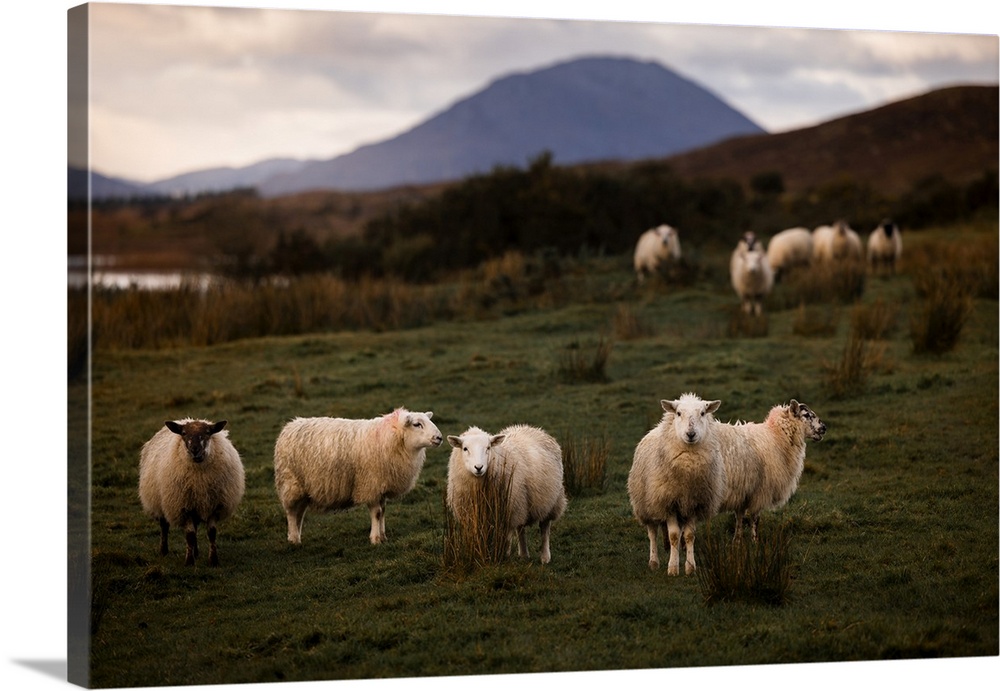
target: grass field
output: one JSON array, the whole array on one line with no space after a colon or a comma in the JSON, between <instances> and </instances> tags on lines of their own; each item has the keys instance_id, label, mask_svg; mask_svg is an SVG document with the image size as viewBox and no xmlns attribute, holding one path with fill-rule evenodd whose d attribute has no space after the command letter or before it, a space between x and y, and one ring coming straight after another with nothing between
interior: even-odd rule
<instances>
[{"instance_id":1,"label":"grass field","mask_svg":"<svg viewBox=\"0 0 1000 691\"><path fill-rule=\"evenodd\" d=\"M890 306L879 337L866 340L861 379L842 389L835 376L849 349L855 304L771 308L765 336L730 336L735 300L721 268L682 288L613 289L606 300L560 303L491 319L451 321L405 330L343 332L248 339L211 346L97 352L93 359L91 504L92 592L91 684L100 687L169 685L942 657L998 655L998 313L996 295L975 298L956 347L940 355L915 354L909 324L923 304L910 273L867 280L861 305ZM565 445L605 440L609 448L605 484L576 491L552 534L552 563L539 565L537 529L530 533L531 562L512 560L458 579L442 568L448 447L432 449L415 490L386 509L387 545L369 545L367 510L306 516L301 547L285 540L285 519L273 489L272 449L279 430L293 416L374 417L398 406L431 411L443 434L457 434L473 423L491 431L518 421L543 426ZM782 511L762 517L763 526L784 524L789 532L793 575L788 601L779 607L750 603L705 604L697 579L648 570L646 534L632 517L624 485L635 445L660 416L659 400L689 391L722 401L718 419L762 419L772 405L796 398L812 407L830 428L823 442L810 443L800 490ZM183 535L173 529L171 555L158 556L158 525L142 513L136 491L139 448L165 420L188 416L230 420L230 437L244 458L248 490L238 511L219 531L220 568L183 567ZM613 287L629 285L628 260L594 261L590 277ZM606 357L598 375L575 377L572 362ZM722 538L733 520L722 515L699 532ZM996 226L986 230L989 263L996 267ZM909 250L944 235L907 236Z\"/></svg>"}]
</instances>

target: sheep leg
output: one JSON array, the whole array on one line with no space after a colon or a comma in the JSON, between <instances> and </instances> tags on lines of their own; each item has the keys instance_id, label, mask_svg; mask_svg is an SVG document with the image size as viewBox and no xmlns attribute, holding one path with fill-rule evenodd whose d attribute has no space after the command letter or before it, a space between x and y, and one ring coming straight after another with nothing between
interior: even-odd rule
<instances>
[{"instance_id":1,"label":"sheep leg","mask_svg":"<svg viewBox=\"0 0 1000 691\"><path fill-rule=\"evenodd\" d=\"M516 533L518 545L518 556L526 558L530 556L528 550L525 526L521 525L516 528Z\"/></svg>"},{"instance_id":2,"label":"sheep leg","mask_svg":"<svg viewBox=\"0 0 1000 691\"><path fill-rule=\"evenodd\" d=\"M659 563L657 547L657 524L650 523L646 525L647 532L649 540L649 568L654 570L659 568Z\"/></svg>"},{"instance_id":3,"label":"sheep leg","mask_svg":"<svg viewBox=\"0 0 1000 691\"><path fill-rule=\"evenodd\" d=\"M160 555L168 555L168 543L167 539L169 527L169 524L165 518L161 517L159 520L160 529L161 533L160 538Z\"/></svg>"},{"instance_id":4,"label":"sheep leg","mask_svg":"<svg viewBox=\"0 0 1000 691\"><path fill-rule=\"evenodd\" d=\"M740 542L742 538L743 528L744 512L739 510L735 511L735 524L733 541L736 543Z\"/></svg>"},{"instance_id":5,"label":"sheep leg","mask_svg":"<svg viewBox=\"0 0 1000 691\"><path fill-rule=\"evenodd\" d=\"M667 534L670 546L669 553L668 567L667 571L668 575L679 575L679 565L681 541L681 531L676 516L670 516L667 521Z\"/></svg>"},{"instance_id":6,"label":"sheep leg","mask_svg":"<svg viewBox=\"0 0 1000 691\"><path fill-rule=\"evenodd\" d=\"M695 524L692 522L685 525L683 532L683 541L686 545L686 550L685 573L689 575L695 572L696 568L695 554L694 550L695 536Z\"/></svg>"},{"instance_id":7,"label":"sheep leg","mask_svg":"<svg viewBox=\"0 0 1000 691\"><path fill-rule=\"evenodd\" d=\"M541 563L545 564L550 562L550 545L549 547L550 537L551 521L545 520L540 523L541 544L540 555Z\"/></svg>"},{"instance_id":8,"label":"sheep leg","mask_svg":"<svg viewBox=\"0 0 1000 691\"><path fill-rule=\"evenodd\" d=\"M751 529L751 536L754 543L758 542L758 534L757 530L759 518L759 514L755 514L750 517Z\"/></svg>"},{"instance_id":9,"label":"sheep leg","mask_svg":"<svg viewBox=\"0 0 1000 691\"><path fill-rule=\"evenodd\" d=\"M290 503L285 507L288 530L287 537L288 541L294 544L301 544L301 533L304 516L308 506L308 500L303 497L298 500Z\"/></svg>"},{"instance_id":10,"label":"sheep leg","mask_svg":"<svg viewBox=\"0 0 1000 691\"><path fill-rule=\"evenodd\" d=\"M198 553L197 538L197 522L189 518L185 523L185 537L187 548L185 558L185 566L193 566Z\"/></svg>"},{"instance_id":11,"label":"sheep leg","mask_svg":"<svg viewBox=\"0 0 1000 691\"><path fill-rule=\"evenodd\" d=\"M384 516L386 501L385 497L381 497L378 502L369 504L369 508L371 519L370 542L373 544L380 544L387 540L384 527Z\"/></svg>"},{"instance_id":12,"label":"sheep leg","mask_svg":"<svg viewBox=\"0 0 1000 691\"><path fill-rule=\"evenodd\" d=\"M208 524L207 533L210 545L209 558L209 565L213 567L219 567L219 561L216 541L217 535L217 529L214 520L210 520Z\"/></svg>"}]
</instances>

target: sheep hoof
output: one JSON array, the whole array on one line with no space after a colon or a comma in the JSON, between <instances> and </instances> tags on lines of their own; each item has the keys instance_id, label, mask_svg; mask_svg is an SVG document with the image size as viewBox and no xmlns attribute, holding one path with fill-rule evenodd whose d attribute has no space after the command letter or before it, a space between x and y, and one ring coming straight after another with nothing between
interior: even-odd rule
<instances>
[{"instance_id":1,"label":"sheep hoof","mask_svg":"<svg viewBox=\"0 0 1000 691\"><path fill-rule=\"evenodd\" d=\"M658 561L656 560L650 560L648 565L650 570L654 570L654 571L658 569L660 565Z\"/></svg>"},{"instance_id":2,"label":"sheep hoof","mask_svg":"<svg viewBox=\"0 0 1000 691\"><path fill-rule=\"evenodd\" d=\"M685 574L688 575L695 573L696 569L696 568L694 564L686 563L685 568Z\"/></svg>"},{"instance_id":3,"label":"sheep hoof","mask_svg":"<svg viewBox=\"0 0 1000 691\"><path fill-rule=\"evenodd\" d=\"M667 571L668 575L673 576L679 575L679 565L669 565Z\"/></svg>"}]
</instances>

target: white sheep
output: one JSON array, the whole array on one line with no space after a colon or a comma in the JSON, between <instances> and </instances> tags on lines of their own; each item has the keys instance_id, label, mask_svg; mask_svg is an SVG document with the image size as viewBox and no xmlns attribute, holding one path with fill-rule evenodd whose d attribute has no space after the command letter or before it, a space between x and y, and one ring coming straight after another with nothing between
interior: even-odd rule
<instances>
[{"instance_id":1,"label":"white sheep","mask_svg":"<svg viewBox=\"0 0 1000 691\"><path fill-rule=\"evenodd\" d=\"M807 266L812 262L814 249L813 244L813 234L805 227L795 227L783 230L775 234L768 243L767 248L768 261L774 273L775 280L780 280L781 276L796 267Z\"/></svg>"},{"instance_id":2,"label":"white sheep","mask_svg":"<svg viewBox=\"0 0 1000 691\"><path fill-rule=\"evenodd\" d=\"M730 267L730 275L732 287L741 301L743 311L748 314L761 315L763 310L763 302L770 293L774 284L774 275L763 246L752 234L745 234L731 254Z\"/></svg>"},{"instance_id":3,"label":"white sheep","mask_svg":"<svg viewBox=\"0 0 1000 691\"><path fill-rule=\"evenodd\" d=\"M663 528L665 548L669 548L668 575L678 575L681 544L686 545L685 573L692 574L696 568L694 547L696 522L713 518L719 511L726 485L724 463L715 438L712 414L719 408L721 401L704 401L694 394L686 393L675 401L661 400L664 414L659 424L645 435L635 449L633 462L627 481L628 493L635 517L646 528L649 541L649 568L658 569L657 530Z\"/></svg>"},{"instance_id":4,"label":"white sheep","mask_svg":"<svg viewBox=\"0 0 1000 691\"><path fill-rule=\"evenodd\" d=\"M542 429L528 425L512 425L492 435L473 425L460 436L449 436L448 440L453 448L450 456L446 502L458 522L462 524L473 509L474 498L482 492L484 483L493 482L509 485L510 509L508 531L517 535L519 557L529 557L525 527L538 523L541 537L540 559L543 564L550 562L550 526L562 516L567 504L563 481L562 451L557 441Z\"/></svg>"},{"instance_id":5,"label":"white sheep","mask_svg":"<svg viewBox=\"0 0 1000 691\"><path fill-rule=\"evenodd\" d=\"M367 505L371 519L370 542L375 545L386 541L385 522L386 501L404 495L414 487L425 461L426 449L442 444L441 433L431 420L433 412L420 413L398 408L384 416L363 420L327 417L296 418L285 425L277 439L274 451L275 488L286 514L288 529L287 540L294 544L301 544L302 524L306 510L311 507L320 512L345 510L358 505Z\"/></svg>"},{"instance_id":6,"label":"white sheep","mask_svg":"<svg viewBox=\"0 0 1000 691\"><path fill-rule=\"evenodd\" d=\"M681 249L677 229L665 224L644 232L638 239L634 253L634 267L639 284L643 282L647 274L653 274L657 272L665 265L679 262L681 258Z\"/></svg>"},{"instance_id":7,"label":"white sheep","mask_svg":"<svg viewBox=\"0 0 1000 691\"><path fill-rule=\"evenodd\" d=\"M796 490L803 470L807 440L821 441L826 432L826 426L809 407L792 399L788 405L775 405L763 423L745 422L730 424L714 421L713 426L725 467L726 488L719 512L733 512L736 517L735 538L741 538L744 517L750 520L752 539L757 541L757 527L760 514L763 510L773 510L784 506Z\"/></svg>"},{"instance_id":8,"label":"white sheep","mask_svg":"<svg viewBox=\"0 0 1000 691\"><path fill-rule=\"evenodd\" d=\"M239 454L229 439L226 420L215 422L186 418L176 421L168 421L143 445L140 455L138 493L145 512L159 521L161 531L160 554L168 554L167 538L170 525L183 526L187 545L185 565L193 565L198 554L197 528L205 522L210 545L209 564L218 567L219 561L216 542L217 524L232 515L243 497L245 486L245 473Z\"/></svg>"},{"instance_id":9,"label":"white sheep","mask_svg":"<svg viewBox=\"0 0 1000 691\"><path fill-rule=\"evenodd\" d=\"M817 227L813 232L813 260L819 262L844 261L860 261L864 259L863 245L859 235L843 220L839 220L832 226L826 225Z\"/></svg>"},{"instance_id":10,"label":"white sheep","mask_svg":"<svg viewBox=\"0 0 1000 691\"><path fill-rule=\"evenodd\" d=\"M896 266L902 252L902 238L898 227L891 219L885 219L869 234L867 246L867 256L868 262L873 271L877 273L884 270L894 274Z\"/></svg>"}]
</instances>

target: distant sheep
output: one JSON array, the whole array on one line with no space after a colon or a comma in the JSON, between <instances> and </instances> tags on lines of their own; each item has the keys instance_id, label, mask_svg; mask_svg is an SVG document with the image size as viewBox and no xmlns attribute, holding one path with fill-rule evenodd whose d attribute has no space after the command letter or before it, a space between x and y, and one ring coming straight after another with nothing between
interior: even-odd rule
<instances>
[{"instance_id":1,"label":"distant sheep","mask_svg":"<svg viewBox=\"0 0 1000 691\"><path fill-rule=\"evenodd\" d=\"M748 237L745 233L731 255L730 266L730 275L732 287L741 301L743 311L748 314L761 315L763 311L763 302L770 293L774 284L774 276L763 246L751 233Z\"/></svg>"},{"instance_id":2,"label":"distant sheep","mask_svg":"<svg viewBox=\"0 0 1000 691\"><path fill-rule=\"evenodd\" d=\"M843 220L839 220L832 226L819 226L813 232L813 257L816 262L847 261L861 261L865 258L862 243L859 235Z\"/></svg>"},{"instance_id":3,"label":"distant sheep","mask_svg":"<svg viewBox=\"0 0 1000 691\"><path fill-rule=\"evenodd\" d=\"M714 421L713 428L725 466L726 486L719 512L733 512L736 517L735 538L741 538L744 517L750 520L752 538L756 541L759 516L763 510L773 510L785 505L796 490L803 470L807 440L820 441L826 433L826 426L809 407L792 399L790 404L774 406L763 423L745 422L730 424Z\"/></svg>"},{"instance_id":4,"label":"distant sheep","mask_svg":"<svg viewBox=\"0 0 1000 691\"><path fill-rule=\"evenodd\" d=\"M814 249L812 232L803 227L795 227L780 231L771 238L767 246L767 257L776 281L780 280L783 275L796 267L807 266L812 262Z\"/></svg>"},{"instance_id":5,"label":"distant sheep","mask_svg":"<svg viewBox=\"0 0 1000 691\"><path fill-rule=\"evenodd\" d=\"M144 511L159 521L161 531L160 554L168 554L167 536L170 525L183 526L187 546L185 564L193 565L198 554L197 528L205 522L210 545L209 562L211 566L219 566L216 541L217 524L232 515L243 497L245 486L245 474L238 452L228 438L227 420L215 422L186 418L176 421L169 421L143 445L140 455L138 491Z\"/></svg>"},{"instance_id":6,"label":"distant sheep","mask_svg":"<svg viewBox=\"0 0 1000 691\"><path fill-rule=\"evenodd\" d=\"M636 519L646 528L649 541L649 568L658 568L657 533L662 528L669 551L668 575L678 575L681 543L686 545L685 573L692 574L696 568L694 547L696 523L717 515L722 502L726 485L724 463L716 440L712 414L720 407L720 401L704 401L694 394L686 393L675 401L661 400L664 415L660 422L637 445L627 483L629 497Z\"/></svg>"},{"instance_id":7,"label":"distant sheep","mask_svg":"<svg viewBox=\"0 0 1000 691\"><path fill-rule=\"evenodd\" d=\"M898 227L891 219L884 219L875 230L870 233L867 246L867 259L872 270L877 273L885 271L895 273L897 263L902 253L902 238Z\"/></svg>"},{"instance_id":8,"label":"distant sheep","mask_svg":"<svg viewBox=\"0 0 1000 691\"><path fill-rule=\"evenodd\" d=\"M550 562L550 532L552 523L561 517L567 504L563 483L562 451L556 440L542 429L527 425L513 425L505 428L493 436L477 427L471 427L459 436L449 436L448 440L453 449L450 457L446 501L457 521L463 523L472 510L473 498L486 482L510 483L510 518L507 530L517 535L519 557L529 557L525 527L538 523L541 537L540 559L542 564Z\"/></svg>"},{"instance_id":9,"label":"distant sheep","mask_svg":"<svg viewBox=\"0 0 1000 691\"><path fill-rule=\"evenodd\" d=\"M642 283L647 275L656 273L665 265L679 262L681 258L681 249L677 230L668 225L661 225L643 233L637 242L634 253L634 266L638 282Z\"/></svg>"},{"instance_id":10,"label":"distant sheep","mask_svg":"<svg viewBox=\"0 0 1000 691\"><path fill-rule=\"evenodd\" d=\"M374 544L386 542L385 521L386 501L404 495L414 487L425 460L426 449L439 446L442 441L441 433L431 420L433 413L410 412L402 407L384 416L366 420L325 417L297 418L286 424L277 438L274 453L275 488L287 518L289 543L300 544L303 519L308 507L321 512L344 510L357 505L367 505L371 517L370 541Z\"/></svg>"}]
</instances>

